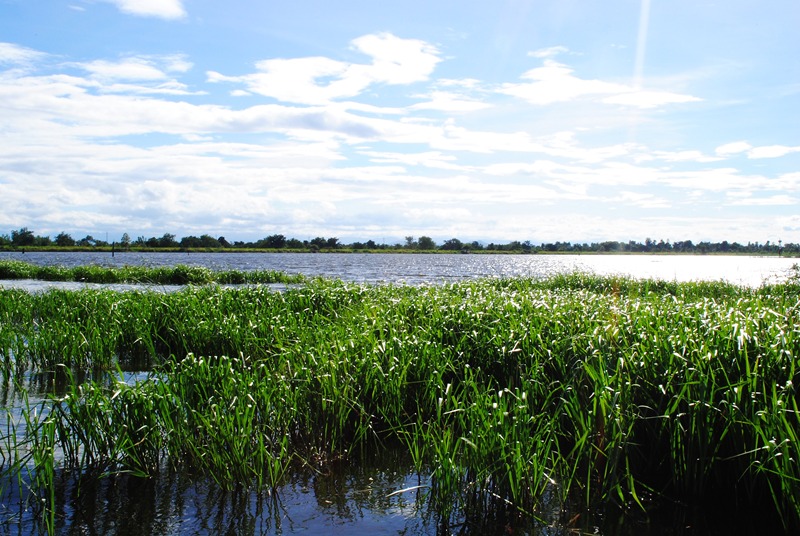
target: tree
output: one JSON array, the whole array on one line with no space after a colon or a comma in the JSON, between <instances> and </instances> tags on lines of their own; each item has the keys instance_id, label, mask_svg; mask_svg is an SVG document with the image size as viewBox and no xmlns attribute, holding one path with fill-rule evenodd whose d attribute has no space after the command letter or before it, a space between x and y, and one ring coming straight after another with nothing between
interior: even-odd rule
<instances>
[{"instance_id":1,"label":"tree","mask_svg":"<svg viewBox=\"0 0 800 536\"><path fill-rule=\"evenodd\" d=\"M459 239L455 238L451 238L443 243L441 247L442 250L451 250L449 251L462 250L463 248L463 243Z\"/></svg>"},{"instance_id":2,"label":"tree","mask_svg":"<svg viewBox=\"0 0 800 536\"><path fill-rule=\"evenodd\" d=\"M183 237L180 241L180 247L185 249L190 248L197 248L201 247L201 239L195 236L190 235Z\"/></svg>"},{"instance_id":3,"label":"tree","mask_svg":"<svg viewBox=\"0 0 800 536\"><path fill-rule=\"evenodd\" d=\"M128 233L123 233L120 242L124 249L129 249L131 245L131 239Z\"/></svg>"},{"instance_id":4,"label":"tree","mask_svg":"<svg viewBox=\"0 0 800 536\"><path fill-rule=\"evenodd\" d=\"M211 248L215 248L226 247L223 243L224 237L215 238L207 234L203 234L200 238L200 242L202 247ZM224 242L227 244L227 241Z\"/></svg>"},{"instance_id":5,"label":"tree","mask_svg":"<svg viewBox=\"0 0 800 536\"><path fill-rule=\"evenodd\" d=\"M267 237L260 242L259 246L271 249L281 249L285 247L287 242L286 237L281 234L275 234Z\"/></svg>"},{"instance_id":6,"label":"tree","mask_svg":"<svg viewBox=\"0 0 800 536\"><path fill-rule=\"evenodd\" d=\"M77 245L85 247L89 246L93 246L92 247L96 245L96 241L91 235L87 235L87 236L77 241Z\"/></svg>"},{"instance_id":7,"label":"tree","mask_svg":"<svg viewBox=\"0 0 800 536\"><path fill-rule=\"evenodd\" d=\"M64 247L75 246L75 241L68 233L63 232L56 236L55 240L55 244L58 246Z\"/></svg>"},{"instance_id":8,"label":"tree","mask_svg":"<svg viewBox=\"0 0 800 536\"><path fill-rule=\"evenodd\" d=\"M33 245L35 241L35 237L33 232L26 227L16 230L12 231L11 236L11 241L14 246L28 246Z\"/></svg>"},{"instance_id":9,"label":"tree","mask_svg":"<svg viewBox=\"0 0 800 536\"><path fill-rule=\"evenodd\" d=\"M417 242L418 249L423 250L436 250L436 245L434 240L427 236L420 236Z\"/></svg>"},{"instance_id":10,"label":"tree","mask_svg":"<svg viewBox=\"0 0 800 536\"><path fill-rule=\"evenodd\" d=\"M158 247L165 247L163 248L172 247L178 247L179 243L175 239L175 234L165 233L162 237L157 240Z\"/></svg>"},{"instance_id":11,"label":"tree","mask_svg":"<svg viewBox=\"0 0 800 536\"><path fill-rule=\"evenodd\" d=\"M415 249L418 247L418 243L415 240L413 236L407 236L405 237L406 245L405 243L405 248L410 249Z\"/></svg>"}]
</instances>

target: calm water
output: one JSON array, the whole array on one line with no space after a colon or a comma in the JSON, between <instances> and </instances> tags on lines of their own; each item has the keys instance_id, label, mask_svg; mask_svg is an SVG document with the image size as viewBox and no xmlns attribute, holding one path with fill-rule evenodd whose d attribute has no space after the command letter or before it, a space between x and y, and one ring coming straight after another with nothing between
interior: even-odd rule
<instances>
[{"instance_id":1,"label":"calm water","mask_svg":"<svg viewBox=\"0 0 800 536\"><path fill-rule=\"evenodd\" d=\"M764 282L784 279L799 259L775 257L651 255L555 255L433 254L334 254L280 253L115 253L86 253L0 252L0 260L16 259L39 265L53 265L74 266L92 264L107 266L141 265L150 266L173 266L179 264L202 266L214 269L263 270L279 270L290 273L337 278L350 281L371 283L388 282L415 284L462 280L481 277L526 276L542 277L553 274L580 270L604 275L622 274L640 278L654 278L683 281L700 280L723 280L738 284L757 286ZM51 283L14 283L1 281L2 286L48 287Z\"/></svg>"},{"instance_id":2,"label":"calm water","mask_svg":"<svg viewBox=\"0 0 800 536\"><path fill-rule=\"evenodd\" d=\"M503 518L461 519L446 533L424 499L424 488L396 494L392 493L427 482L425 475L417 476L399 453L387 452L374 459L316 471L298 472L275 495L220 490L210 481L170 473L149 481L124 476L106 479L97 484L78 487L65 480L57 490L60 507L57 518L57 534L177 535L188 534L282 535L287 534L386 534L419 535L455 533L466 534L510 534ZM214 269L273 270L337 278L356 282L426 284L482 277L523 276L543 277L555 273L581 271L683 281L720 280L751 286L787 278L798 259L770 257L719 256L593 255L479 255L403 254L115 253L1 253L0 258L22 260L41 265L167 266L179 264L198 265ZM585 515L577 528L558 529L542 524L515 524L513 534L596 534L613 535L646 534L722 534L726 530L714 526L686 531L680 519L668 518L654 524L628 520L623 527L607 521L588 519ZM16 483L0 483L0 535L37 533L36 510L31 504L19 503ZM22 386L0 380L0 409L19 405L24 390L34 405L56 384L46 373L28 376ZM0 281L0 286L42 290L52 286L85 287L82 283L54 283L38 281ZM552 511L546 521L557 522L560 512ZM134 381L142 376L129 372L126 379ZM0 438L8 431L7 424L0 431Z\"/></svg>"}]
</instances>

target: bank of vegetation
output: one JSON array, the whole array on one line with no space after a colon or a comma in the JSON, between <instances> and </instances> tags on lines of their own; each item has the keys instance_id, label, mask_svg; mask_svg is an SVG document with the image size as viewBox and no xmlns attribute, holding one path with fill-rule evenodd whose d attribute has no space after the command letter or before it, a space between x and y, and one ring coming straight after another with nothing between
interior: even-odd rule
<instances>
[{"instance_id":1,"label":"bank of vegetation","mask_svg":"<svg viewBox=\"0 0 800 536\"><path fill-rule=\"evenodd\" d=\"M692 240L675 241L646 239L642 242L631 240L626 242L606 241L587 243L558 242L534 244L530 240L520 241L516 240L503 244L468 241L452 238L438 244L429 236L407 236L404 241L392 244L378 243L373 240L362 242L344 243L335 237L319 237L309 240L290 239L281 234L274 234L252 242L238 241L229 242L224 236L214 237L206 234L199 236L186 236L179 239L173 234L166 233L160 237L140 237L133 239L126 233L117 241L100 240L88 235L77 240L67 233L61 232L54 238L47 236L39 236L27 228L22 228L5 235L0 234L0 251L36 251L203 251L214 252L237 251L332 252L433 252L552 253L651 253L776 255L800 256L800 244L767 241L763 243L751 242L744 244L726 241L718 242L701 241L695 244Z\"/></svg>"},{"instance_id":2,"label":"bank of vegetation","mask_svg":"<svg viewBox=\"0 0 800 536\"><path fill-rule=\"evenodd\" d=\"M301 464L322 467L334 460L355 463L372 449L399 448L408 453L426 499L438 512L442 531L476 517L497 516L500 533L527 519L567 525L572 519L613 512L642 517L667 508L702 520L720 511L746 513L764 529L772 522L788 534L800 527L800 424L797 357L800 353L800 285L797 280L751 289L720 283L680 283L570 274L542 280L522 278L474 281L426 287L370 286L318 280L278 293L262 288L193 287L174 293L51 290L43 294L0 289L0 356L7 381L32 370L53 371L66 380L66 391L26 413L27 433L22 437L5 434L0 464L5 482L25 473L49 526L60 510L52 491L54 474L70 474L92 479L119 472L155 478L168 468L209 476L226 488L245 486L278 493L288 473ZM151 367L151 377L131 385L117 380L75 382L80 372L140 368Z\"/></svg>"},{"instance_id":3,"label":"bank of vegetation","mask_svg":"<svg viewBox=\"0 0 800 536\"><path fill-rule=\"evenodd\" d=\"M26 279L52 281L109 284L125 283L150 285L225 284L246 284L299 283L305 280L304 276L275 270L212 270L206 267L181 265L162 267L131 266L111 267L93 265L70 267L58 266L41 266L16 260L0 260L0 280L17 280Z\"/></svg>"}]
</instances>

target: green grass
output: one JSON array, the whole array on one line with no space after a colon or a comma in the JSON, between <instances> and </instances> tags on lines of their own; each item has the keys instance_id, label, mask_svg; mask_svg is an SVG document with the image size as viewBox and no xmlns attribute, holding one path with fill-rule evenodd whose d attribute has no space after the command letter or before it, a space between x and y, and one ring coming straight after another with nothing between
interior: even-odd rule
<instances>
[{"instance_id":1,"label":"green grass","mask_svg":"<svg viewBox=\"0 0 800 536\"><path fill-rule=\"evenodd\" d=\"M215 271L204 267L181 265L164 267L125 266L121 267L79 266L70 268L61 266L39 266L15 260L0 260L0 280L11 280L26 279L110 284L115 283L126 283L184 285L190 284L201 285L213 283L226 284L259 284L282 283L299 283L304 281L305 277L272 270L256 270L250 271L228 270Z\"/></svg>"},{"instance_id":2,"label":"green grass","mask_svg":"<svg viewBox=\"0 0 800 536\"><path fill-rule=\"evenodd\" d=\"M750 289L719 283L677 283L575 275L539 280L521 278L467 282L432 287L368 286L318 280L278 293L262 288L191 287L172 294L88 290L34 294L0 290L0 351L9 377L22 370L114 368L144 361L155 366L151 379L130 386L119 381L74 383L30 429L38 434L36 466L51 473L46 448L63 453L62 470L94 474L121 472L155 476L166 466L212 476L223 487L242 485L275 491L295 463L317 465L333 459L358 459L357 453L379 448L407 448L417 472L432 479L426 496L444 520L457 519L478 504L495 499L528 517L541 517L544 500L556 497L568 512L587 508L648 510L667 503L692 504L699 510L720 505L760 505L764 516L780 518L787 532L800 526L800 449L796 359L800 350L800 287L796 282Z\"/></svg>"}]
</instances>

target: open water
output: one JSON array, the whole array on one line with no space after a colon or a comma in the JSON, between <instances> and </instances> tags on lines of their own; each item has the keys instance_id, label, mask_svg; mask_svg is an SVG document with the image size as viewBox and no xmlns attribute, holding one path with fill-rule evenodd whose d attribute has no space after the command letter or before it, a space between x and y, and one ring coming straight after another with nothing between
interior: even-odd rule
<instances>
[{"instance_id":1,"label":"open water","mask_svg":"<svg viewBox=\"0 0 800 536\"><path fill-rule=\"evenodd\" d=\"M557 273L582 271L605 275L626 275L639 278L651 278L682 281L702 280L711 281L722 280L737 284L757 286L764 282L785 279L800 259L784 257L695 255L572 255L443 254L275 253L154 253L120 252L112 253L70 252L0 252L0 260L16 259L39 265L61 265L69 267L83 265L120 266L130 265L171 266L181 264L219 269L252 270L275 270L312 276L320 276L366 283L393 283L424 284L484 277L530 276L543 277ZM52 283L12 282L0 281L1 286L47 287Z\"/></svg>"}]
</instances>

